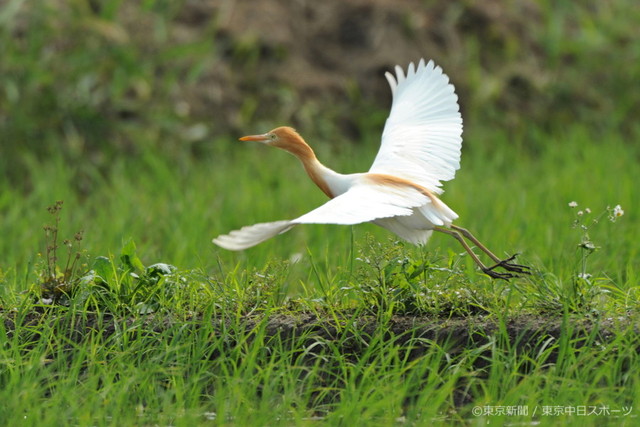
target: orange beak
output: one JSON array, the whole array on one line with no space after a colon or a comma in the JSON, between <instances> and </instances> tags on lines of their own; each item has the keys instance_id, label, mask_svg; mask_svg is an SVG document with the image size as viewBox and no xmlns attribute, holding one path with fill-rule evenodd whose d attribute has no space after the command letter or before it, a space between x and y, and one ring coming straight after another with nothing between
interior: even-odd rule
<instances>
[{"instance_id":1,"label":"orange beak","mask_svg":"<svg viewBox=\"0 0 640 427\"><path fill-rule=\"evenodd\" d=\"M262 134L260 135L250 135L239 138L240 141L248 141L265 142L269 140L269 138L267 134Z\"/></svg>"}]
</instances>

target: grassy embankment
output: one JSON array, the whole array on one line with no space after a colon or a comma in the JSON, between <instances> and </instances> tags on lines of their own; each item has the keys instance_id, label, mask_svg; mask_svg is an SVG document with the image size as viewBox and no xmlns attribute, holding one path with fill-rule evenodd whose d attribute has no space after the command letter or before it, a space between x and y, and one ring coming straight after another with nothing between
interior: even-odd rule
<instances>
[{"instance_id":1,"label":"grassy embankment","mask_svg":"<svg viewBox=\"0 0 640 427\"><path fill-rule=\"evenodd\" d=\"M537 125L500 129L499 109L484 116L470 110L461 172L445 189L444 200L461 215L460 222L500 254L523 252L519 260L534 267L534 275L506 283L492 281L478 273L454 240L436 235L424 250L397 243L385 232L368 225L353 227L303 226L242 254L223 252L209 243L213 236L244 224L296 216L324 201L292 157L275 150L235 142L233 136L210 134L200 141L198 123L177 120L172 107L165 110L161 102L137 120L105 123L100 114L153 104L182 80L181 70L167 64L206 66L211 41L154 55L124 42L99 62L86 50L69 48L64 65L46 52L52 15L40 15L43 30L29 33L28 43L11 43L0 67L5 77L2 108L13 115L2 123L1 239L0 293L5 341L0 348L0 418L6 424L162 424L227 423L239 425L284 425L310 423L314 416L333 424L393 424L402 419L419 425L436 420L481 420L472 410L477 406L528 408L527 415L484 418L497 422L537 420L598 425L631 421L626 408L640 407L637 335L629 325L637 323L638 291L636 187L639 155L637 126L619 123L628 114L630 94L619 92L620 106L607 111L611 121L592 112L542 129ZM308 138L326 164L344 172L365 170L376 152L383 111L369 124L362 118L364 140L358 145L342 143L340 136ZM52 305L42 290L52 264L42 226L54 223L59 214L59 242L68 237L82 254L69 286ZM419 325L467 318L476 343L424 338L421 328L393 329L395 316L415 315ZM573 50L582 65L597 65L585 55L601 41L544 32L552 60L554 48ZM511 319L532 316L556 319L561 331L532 337L507 328ZM274 318L293 323L312 313L317 325L292 336L274 331ZM543 406L595 407L601 415L543 416ZM127 155L116 146L95 151L95 141L110 144L101 131L129 150L128 139L136 145ZM2 8L3 42L13 40L9 7ZM614 223L599 214L619 203L627 212ZM68 250L60 244L55 265L64 270ZM56 200L64 200L63 210L52 216L45 211ZM589 227L588 238L598 249L592 252L576 219ZM178 266L170 272L148 266L160 262ZM563 78L582 78L583 66ZM113 72L108 86L93 84ZM579 15L584 28L590 28L588 15ZM84 230L82 241L73 241L74 232ZM607 333L598 334L600 322L607 323ZM149 80L161 87L148 93Z\"/></svg>"}]
</instances>

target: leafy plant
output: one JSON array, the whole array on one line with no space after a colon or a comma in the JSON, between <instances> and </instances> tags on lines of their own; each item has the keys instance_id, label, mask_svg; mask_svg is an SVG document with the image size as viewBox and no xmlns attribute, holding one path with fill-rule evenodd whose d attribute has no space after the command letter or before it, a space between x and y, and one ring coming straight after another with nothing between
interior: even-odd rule
<instances>
[{"instance_id":1,"label":"leafy plant","mask_svg":"<svg viewBox=\"0 0 640 427\"><path fill-rule=\"evenodd\" d=\"M184 286L186 279L184 275L178 274L175 266L164 263L158 263L145 267L138 255L134 240L130 239L123 247L117 261L110 257L100 256L95 259L90 273L91 278L79 303L100 310L106 310L116 313L125 313L148 314L170 305L169 303L179 289Z\"/></svg>"}]
</instances>

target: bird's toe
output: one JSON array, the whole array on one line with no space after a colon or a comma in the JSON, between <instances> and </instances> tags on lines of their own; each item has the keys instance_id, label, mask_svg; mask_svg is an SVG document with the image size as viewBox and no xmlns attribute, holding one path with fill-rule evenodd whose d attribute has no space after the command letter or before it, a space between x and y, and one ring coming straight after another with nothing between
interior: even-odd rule
<instances>
[{"instance_id":1,"label":"bird's toe","mask_svg":"<svg viewBox=\"0 0 640 427\"><path fill-rule=\"evenodd\" d=\"M498 262L492 266L487 269L489 270L493 270L499 267L507 271L520 274L531 274L530 267L510 262L518 256L518 253L517 253L505 259ZM512 277L516 277L513 274Z\"/></svg>"},{"instance_id":2,"label":"bird's toe","mask_svg":"<svg viewBox=\"0 0 640 427\"><path fill-rule=\"evenodd\" d=\"M489 268L487 268L483 269L483 272L492 278L496 279L500 279L507 280L511 278L516 277L518 277L513 274L509 273L498 272L493 269L496 266Z\"/></svg>"}]
</instances>

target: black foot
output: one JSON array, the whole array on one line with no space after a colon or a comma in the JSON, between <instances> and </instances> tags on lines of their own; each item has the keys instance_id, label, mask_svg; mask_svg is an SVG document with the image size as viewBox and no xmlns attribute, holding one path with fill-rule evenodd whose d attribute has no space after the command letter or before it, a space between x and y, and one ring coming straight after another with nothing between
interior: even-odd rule
<instances>
[{"instance_id":1,"label":"black foot","mask_svg":"<svg viewBox=\"0 0 640 427\"><path fill-rule=\"evenodd\" d=\"M516 275L509 273L507 273L497 272L491 269L495 267L494 265L494 267L483 269L483 272L492 278L496 279L500 279L507 280L514 277L518 277Z\"/></svg>"},{"instance_id":2,"label":"black foot","mask_svg":"<svg viewBox=\"0 0 640 427\"><path fill-rule=\"evenodd\" d=\"M509 262L514 260L518 254L516 253L510 257L497 263L494 265L482 271L488 275L493 278L509 279L510 278L517 277L517 274L526 274L531 274L530 269L528 266L521 265ZM493 271L499 267L509 272L518 273L516 274L506 273L500 273Z\"/></svg>"}]
</instances>

